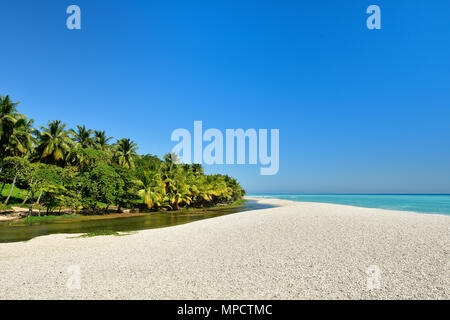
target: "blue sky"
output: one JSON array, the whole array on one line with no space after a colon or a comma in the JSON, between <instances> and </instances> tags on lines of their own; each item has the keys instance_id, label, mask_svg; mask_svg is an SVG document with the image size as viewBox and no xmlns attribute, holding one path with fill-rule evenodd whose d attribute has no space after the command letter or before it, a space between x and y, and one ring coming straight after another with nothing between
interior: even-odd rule
<instances>
[{"instance_id":1,"label":"blue sky","mask_svg":"<svg viewBox=\"0 0 450 320\"><path fill-rule=\"evenodd\" d=\"M449 1L350 1L161 1L51 0L31 1L0 1L0 32L2 36L0 94L10 94L13 99L21 102L20 111L35 119L38 125L44 125L48 120L61 119L71 127L80 124L103 129L116 138L129 137L138 143L140 153L165 154L175 145L169 140L173 130L179 128L193 129L193 120L202 120L205 128L280 128L280 172L274 176L259 176L259 166L212 166L206 168L207 172L227 173L238 178L249 192L364 193L450 193L450 37ZM82 31L69 31L66 27L66 8L71 4L80 5L82 12ZM372 4L380 5L382 14L382 30L366 29L366 8Z\"/></svg>"}]
</instances>

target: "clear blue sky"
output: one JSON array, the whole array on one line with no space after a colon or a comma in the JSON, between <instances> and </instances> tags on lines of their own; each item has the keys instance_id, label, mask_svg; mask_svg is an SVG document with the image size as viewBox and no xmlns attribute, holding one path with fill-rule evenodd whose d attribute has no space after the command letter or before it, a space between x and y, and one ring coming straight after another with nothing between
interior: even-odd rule
<instances>
[{"instance_id":1,"label":"clear blue sky","mask_svg":"<svg viewBox=\"0 0 450 320\"><path fill-rule=\"evenodd\" d=\"M21 102L20 111L35 119L38 125L44 125L48 120L61 119L71 127L81 123L96 129L104 129L113 137L130 137L138 143L140 153L165 154L175 145L169 139L175 128L192 128L194 120L202 120L206 128L280 128L280 172L274 176L260 176L258 166L207 166L207 172L228 173L238 178L249 192L374 193L450 193L450 1L366 1L362 0L298 1L170 1L42 0L38 1L4 0L0 2L1 66L0 93ZM71 4L80 5L82 12L82 31L66 30L66 7ZM382 12L382 29L374 31L366 29L366 8L372 4L380 5Z\"/></svg>"}]
</instances>

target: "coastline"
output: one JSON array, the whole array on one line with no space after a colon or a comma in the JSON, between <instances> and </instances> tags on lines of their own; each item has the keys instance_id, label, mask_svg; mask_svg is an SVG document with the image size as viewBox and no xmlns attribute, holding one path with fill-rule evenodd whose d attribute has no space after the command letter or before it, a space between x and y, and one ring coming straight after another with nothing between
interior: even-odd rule
<instances>
[{"instance_id":1,"label":"coastline","mask_svg":"<svg viewBox=\"0 0 450 320\"><path fill-rule=\"evenodd\" d=\"M357 207L360 208L369 208L386 210L391 211L398 211L423 214L433 214L450 216L450 194L280 194L264 195L257 194L255 195L249 195L248 198L257 199L277 199L290 200L295 202L312 203L323 203ZM373 201L374 197L391 197L390 201L392 201L392 197L398 197L393 201L396 203L386 203L386 199L381 201ZM371 198L369 203L363 203L363 201L354 197L367 197ZM432 199L414 198L415 197L445 197L444 199L440 198L431 200ZM343 203L341 199L346 197L351 197L345 201ZM421 204L416 203L412 205L410 204L419 200ZM400 197L414 197L407 199ZM331 197L333 198L324 199L323 197ZM311 200L311 196L316 199ZM296 196L300 196L296 200ZM435 204L439 202L439 206ZM322 197L322 199L317 199Z\"/></svg>"},{"instance_id":2,"label":"coastline","mask_svg":"<svg viewBox=\"0 0 450 320\"><path fill-rule=\"evenodd\" d=\"M395 213L402 213L415 214L433 216L445 216L450 218L450 215L446 214L447 213L424 212L409 210L404 210L390 209L373 207L369 207L354 205L323 202L301 201L297 201L284 199L272 198L266 198L255 196L245 196L246 200L254 201L267 200L275 200L275 203L280 203L285 200L285 205L289 205L289 202L296 203L301 203L310 205L321 204L344 207L348 207L360 209L372 209L381 211L385 211L390 214ZM277 206L276 204L271 205Z\"/></svg>"},{"instance_id":3,"label":"coastline","mask_svg":"<svg viewBox=\"0 0 450 320\"><path fill-rule=\"evenodd\" d=\"M450 217L438 214L428 214L320 203L298 202L288 200L249 198L276 207L237 213L166 228L146 230L122 237L108 236L89 238L68 238L76 235L57 234L35 238L26 242L0 244L0 266L3 271L0 280L0 296L4 299L450 299L450 258ZM69 277L68 268L75 265L80 267L81 289L68 289L67 282ZM371 290L367 288L368 276L367 271L372 265L380 268L380 288Z\"/></svg>"}]
</instances>

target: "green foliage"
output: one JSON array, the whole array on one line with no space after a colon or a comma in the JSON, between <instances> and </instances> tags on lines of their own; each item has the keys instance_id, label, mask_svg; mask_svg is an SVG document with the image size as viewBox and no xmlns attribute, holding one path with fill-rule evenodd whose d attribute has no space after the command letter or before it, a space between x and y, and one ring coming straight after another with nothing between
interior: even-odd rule
<instances>
[{"instance_id":1,"label":"green foliage","mask_svg":"<svg viewBox=\"0 0 450 320\"><path fill-rule=\"evenodd\" d=\"M97 231L89 233L84 234L80 236L73 238L86 238L100 236L112 236L110 235L117 236L124 236L128 235L135 234L135 232L130 232L124 233L126 232L120 232L105 230L103 231Z\"/></svg>"},{"instance_id":2,"label":"green foliage","mask_svg":"<svg viewBox=\"0 0 450 320\"><path fill-rule=\"evenodd\" d=\"M14 191L14 189L18 180L23 179L26 174L30 169L30 164L28 160L20 157L15 156L13 157L7 157L3 159L2 168L7 176L11 182L11 186L8 195L5 200L3 205L7 205ZM5 182L8 180L4 181Z\"/></svg>"},{"instance_id":3,"label":"green foliage","mask_svg":"<svg viewBox=\"0 0 450 320\"><path fill-rule=\"evenodd\" d=\"M226 175L205 175L202 165L197 164L180 164L177 156L172 153L165 155L162 160L154 155L137 155L137 144L129 139L119 139L115 145L109 143L113 138L107 136L105 131L87 129L84 125L68 131L65 124L60 121L50 121L48 125L37 130L33 128L33 122L17 112L17 103L12 102L9 96L0 96L0 185L1 189L0 194L2 206L6 208L12 205L29 205L31 213L34 206L39 208L44 207L49 215L53 210L92 213L108 212L109 208L119 211L123 208L150 210L177 210L181 208L210 206L220 203L232 203L240 200L246 193L236 180Z\"/></svg>"},{"instance_id":4,"label":"green foliage","mask_svg":"<svg viewBox=\"0 0 450 320\"><path fill-rule=\"evenodd\" d=\"M66 190L62 185L55 185L49 184L42 188L43 193L42 194L42 203L47 209L47 213L48 213L53 209L59 207L61 208L64 204L65 202L65 198L64 194Z\"/></svg>"},{"instance_id":5,"label":"green foliage","mask_svg":"<svg viewBox=\"0 0 450 320\"><path fill-rule=\"evenodd\" d=\"M78 166L81 171L84 166L90 166L100 162L111 163L112 159L112 155L106 151L98 150L91 148L84 148L77 146L68 153L67 158L67 163L72 164L70 165Z\"/></svg>"},{"instance_id":6,"label":"green foliage","mask_svg":"<svg viewBox=\"0 0 450 320\"><path fill-rule=\"evenodd\" d=\"M15 187L13 190L11 197L11 203L16 203L20 202L24 200L27 194L26 190ZM5 185L1 193L1 197L4 199L7 197L11 187L11 184L5 184ZM7 206L2 204L6 210L7 207L12 207L8 204Z\"/></svg>"},{"instance_id":7,"label":"green foliage","mask_svg":"<svg viewBox=\"0 0 450 320\"><path fill-rule=\"evenodd\" d=\"M114 170L119 176L118 184L121 180L123 183L122 189L117 191L115 195L116 197L114 203L118 208L125 207L134 207L136 202L140 199L136 191L136 181L135 177L136 175L136 171L127 169L123 167L118 165L114 165Z\"/></svg>"},{"instance_id":8,"label":"green foliage","mask_svg":"<svg viewBox=\"0 0 450 320\"><path fill-rule=\"evenodd\" d=\"M95 211L99 201L100 202L110 205L114 204L118 196L122 195L123 191L124 183L119 174L115 171L113 167L103 162L100 162L88 168L83 172L81 178L83 199L81 200L84 207L92 208Z\"/></svg>"}]
</instances>

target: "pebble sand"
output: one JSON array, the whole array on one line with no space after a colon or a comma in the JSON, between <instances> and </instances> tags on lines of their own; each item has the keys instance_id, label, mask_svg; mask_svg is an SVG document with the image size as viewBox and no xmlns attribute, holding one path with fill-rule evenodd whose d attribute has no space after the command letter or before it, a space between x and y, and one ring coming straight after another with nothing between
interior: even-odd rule
<instances>
[{"instance_id":1,"label":"pebble sand","mask_svg":"<svg viewBox=\"0 0 450 320\"><path fill-rule=\"evenodd\" d=\"M449 299L450 258L450 216L445 216L317 203L303 203L271 199L258 200L279 207L238 213L167 228L147 230L125 236L102 236L90 238L70 238L75 235L50 235L19 243L0 244L0 299Z\"/></svg>"}]
</instances>

